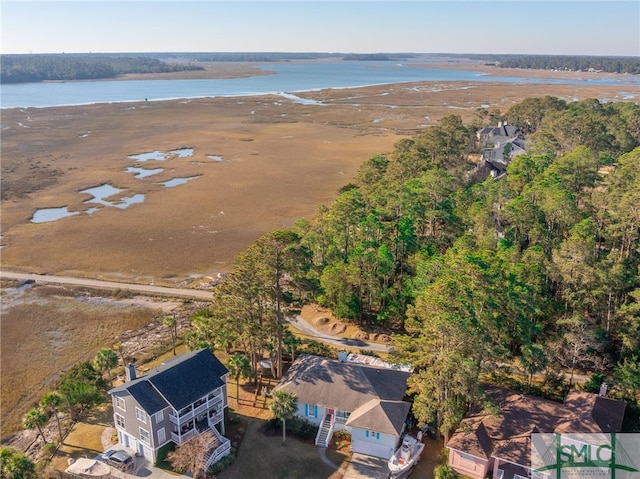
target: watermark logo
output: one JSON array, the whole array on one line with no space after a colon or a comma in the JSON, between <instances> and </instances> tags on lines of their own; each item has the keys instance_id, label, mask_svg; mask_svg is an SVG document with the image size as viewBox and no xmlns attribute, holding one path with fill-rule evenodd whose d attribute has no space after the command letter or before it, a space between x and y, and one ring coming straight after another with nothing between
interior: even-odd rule
<instances>
[{"instance_id":1,"label":"watermark logo","mask_svg":"<svg viewBox=\"0 0 640 479\"><path fill-rule=\"evenodd\" d=\"M531 461L532 479L640 479L640 434L531 434Z\"/></svg>"}]
</instances>

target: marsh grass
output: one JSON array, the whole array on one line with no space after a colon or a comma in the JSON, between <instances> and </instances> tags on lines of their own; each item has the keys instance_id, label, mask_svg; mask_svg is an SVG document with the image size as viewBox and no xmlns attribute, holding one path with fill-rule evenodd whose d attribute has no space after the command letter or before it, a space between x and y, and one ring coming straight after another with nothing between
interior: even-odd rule
<instances>
[{"instance_id":1,"label":"marsh grass","mask_svg":"<svg viewBox=\"0 0 640 479\"><path fill-rule=\"evenodd\" d=\"M15 301L4 294L2 315L0 319L0 336L2 340L0 359L2 366L0 371L2 403L1 417L3 438L21 429L22 416L40 400L44 393L54 389L57 381L64 371L79 361L92 360L100 347L110 347L119 340L121 332L139 328L154 320L156 313L153 309L132 306L128 307L81 301L53 287L32 287L21 294L20 301Z\"/></svg>"}]
</instances>

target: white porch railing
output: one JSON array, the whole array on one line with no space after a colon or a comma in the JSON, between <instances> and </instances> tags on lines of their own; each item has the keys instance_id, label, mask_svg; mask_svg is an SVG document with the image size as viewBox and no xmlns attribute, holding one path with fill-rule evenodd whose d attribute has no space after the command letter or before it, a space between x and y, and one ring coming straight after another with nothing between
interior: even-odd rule
<instances>
[{"instance_id":1,"label":"white porch railing","mask_svg":"<svg viewBox=\"0 0 640 479\"><path fill-rule=\"evenodd\" d=\"M188 411L181 415L169 414L169 421L174 424L179 426L193 419L207 411L214 408L218 410L223 408L225 404L224 397L221 391L212 398L209 398L202 404L195 408L191 404L191 410Z\"/></svg>"},{"instance_id":2,"label":"white porch railing","mask_svg":"<svg viewBox=\"0 0 640 479\"><path fill-rule=\"evenodd\" d=\"M323 420L319 428L315 441L316 446L327 447L331 438L333 434L333 427L334 423L333 419L333 415L327 414Z\"/></svg>"},{"instance_id":3,"label":"white porch railing","mask_svg":"<svg viewBox=\"0 0 640 479\"><path fill-rule=\"evenodd\" d=\"M177 434L178 433L171 432L171 437L174 442L179 445L182 444L191 438L195 436L198 432L196 428L195 427L190 430L186 432L181 435Z\"/></svg>"},{"instance_id":4,"label":"white porch railing","mask_svg":"<svg viewBox=\"0 0 640 479\"><path fill-rule=\"evenodd\" d=\"M338 416L336 416L334 420L334 423L340 427L344 426L346 423L348 419L349 418Z\"/></svg>"},{"instance_id":5,"label":"white porch railing","mask_svg":"<svg viewBox=\"0 0 640 479\"><path fill-rule=\"evenodd\" d=\"M223 411L220 411L213 415L214 416L209 416L208 421L209 427L213 428L216 424L223 420L224 416L224 415Z\"/></svg>"}]
</instances>

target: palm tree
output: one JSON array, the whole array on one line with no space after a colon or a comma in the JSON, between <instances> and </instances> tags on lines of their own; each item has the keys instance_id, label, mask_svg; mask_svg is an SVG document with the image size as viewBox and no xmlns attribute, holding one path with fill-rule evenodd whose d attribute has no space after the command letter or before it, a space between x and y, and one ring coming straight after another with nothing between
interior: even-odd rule
<instances>
[{"instance_id":1,"label":"palm tree","mask_svg":"<svg viewBox=\"0 0 640 479\"><path fill-rule=\"evenodd\" d=\"M99 370L103 373L107 370L110 381L110 383L113 387L112 373L112 369L116 367L118 363L118 357L116 353L113 349L108 348L104 348L100 350L95 359L95 364L98 370Z\"/></svg>"},{"instance_id":2,"label":"palm tree","mask_svg":"<svg viewBox=\"0 0 640 479\"><path fill-rule=\"evenodd\" d=\"M163 320L163 325L169 328L171 333L172 344L173 350L173 355L176 356L177 329L178 323L175 317L171 316L166 316Z\"/></svg>"},{"instance_id":3,"label":"palm tree","mask_svg":"<svg viewBox=\"0 0 640 479\"><path fill-rule=\"evenodd\" d=\"M118 341L118 342L114 344L113 348L119 356L121 360L123 365L126 365L127 363L125 359L124 351L124 347L122 343L122 341Z\"/></svg>"},{"instance_id":4,"label":"palm tree","mask_svg":"<svg viewBox=\"0 0 640 479\"><path fill-rule=\"evenodd\" d=\"M240 353L236 353L228 359L228 368L231 376L235 378L236 384L236 402L238 405L239 399L239 381L240 377L246 378L250 376L251 368L249 360L244 354Z\"/></svg>"},{"instance_id":5,"label":"palm tree","mask_svg":"<svg viewBox=\"0 0 640 479\"><path fill-rule=\"evenodd\" d=\"M35 464L24 454L12 448L2 446L4 447L0 447L0 477L8 479L34 479L37 477L35 469Z\"/></svg>"},{"instance_id":6,"label":"palm tree","mask_svg":"<svg viewBox=\"0 0 640 479\"><path fill-rule=\"evenodd\" d=\"M37 429L42 438L44 444L48 443L47 442L42 427L46 424L48 419L47 415L43 412L41 408L37 407L32 409L26 413L23 419L23 425L25 428L30 430Z\"/></svg>"},{"instance_id":7,"label":"palm tree","mask_svg":"<svg viewBox=\"0 0 640 479\"><path fill-rule=\"evenodd\" d=\"M283 445L285 444L286 434L286 419L292 416L297 409L297 398L296 394L285 390L281 390L273 392L273 401L269 404L269 409L276 419L282 420L283 426Z\"/></svg>"},{"instance_id":8,"label":"palm tree","mask_svg":"<svg viewBox=\"0 0 640 479\"><path fill-rule=\"evenodd\" d=\"M50 392L44 395L40 402L40 407L44 409L45 411L49 411L54 414L56 419L60 438L60 443L63 443L63 437L60 420L58 413L60 407L64 400L61 394L54 391L55 392Z\"/></svg>"}]
</instances>

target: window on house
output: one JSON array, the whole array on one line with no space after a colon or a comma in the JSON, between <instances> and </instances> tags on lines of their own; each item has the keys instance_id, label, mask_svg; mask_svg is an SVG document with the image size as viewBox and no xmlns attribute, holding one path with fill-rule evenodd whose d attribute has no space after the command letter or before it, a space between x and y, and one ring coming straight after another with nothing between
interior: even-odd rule
<instances>
[{"instance_id":1,"label":"window on house","mask_svg":"<svg viewBox=\"0 0 640 479\"><path fill-rule=\"evenodd\" d=\"M139 428L139 430L140 440L144 443L148 445L150 445L150 435L148 431L142 428Z\"/></svg>"},{"instance_id":2,"label":"window on house","mask_svg":"<svg viewBox=\"0 0 640 479\"><path fill-rule=\"evenodd\" d=\"M165 428L160 428L162 429L159 429L157 434L158 438L158 443L159 445L164 443L165 441L166 443L166 437Z\"/></svg>"},{"instance_id":3,"label":"window on house","mask_svg":"<svg viewBox=\"0 0 640 479\"><path fill-rule=\"evenodd\" d=\"M116 413L115 416L115 421L117 426L124 429L125 427L125 421L124 417Z\"/></svg>"},{"instance_id":4,"label":"window on house","mask_svg":"<svg viewBox=\"0 0 640 479\"><path fill-rule=\"evenodd\" d=\"M122 397L116 396L116 406L120 409L124 411L126 410L125 403L124 399Z\"/></svg>"},{"instance_id":5,"label":"window on house","mask_svg":"<svg viewBox=\"0 0 640 479\"><path fill-rule=\"evenodd\" d=\"M140 421L144 423L146 423L146 413L142 410L140 408L136 407L136 418Z\"/></svg>"},{"instance_id":6,"label":"window on house","mask_svg":"<svg viewBox=\"0 0 640 479\"><path fill-rule=\"evenodd\" d=\"M156 424L160 423L160 422L164 421L164 415L163 411L158 411L160 412L156 413L155 420Z\"/></svg>"},{"instance_id":7,"label":"window on house","mask_svg":"<svg viewBox=\"0 0 640 479\"><path fill-rule=\"evenodd\" d=\"M370 438L380 439L380 433L378 432L367 430L365 432L365 437Z\"/></svg>"},{"instance_id":8,"label":"window on house","mask_svg":"<svg viewBox=\"0 0 640 479\"><path fill-rule=\"evenodd\" d=\"M317 412L317 405L315 405L305 404L305 415L308 417L312 417L316 418L318 413Z\"/></svg>"}]
</instances>

